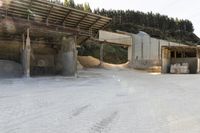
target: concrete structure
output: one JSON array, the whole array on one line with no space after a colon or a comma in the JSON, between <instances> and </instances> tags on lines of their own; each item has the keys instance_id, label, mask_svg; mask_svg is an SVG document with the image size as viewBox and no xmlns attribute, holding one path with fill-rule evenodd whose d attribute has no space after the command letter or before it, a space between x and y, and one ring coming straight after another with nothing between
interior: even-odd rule
<instances>
[{"instance_id":1,"label":"concrete structure","mask_svg":"<svg viewBox=\"0 0 200 133\"><path fill-rule=\"evenodd\" d=\"M25 31L22 35L22 41L18 44L16 44L20 46L14 49L18 52L20 56L16 59L18 63L22 65L23 71L23 75L20 76L28 77L32 76L53 75L74 76L76 73L76 46L77 44L76 39L77 35L73 34L74 33L67 32L64 34L55 33L53 34L57 37L51 37L50 35L46 34L46 31L39 31L39 28L44 28L39 26L38 27L34 29L27 27L22 27L26 30ZM12 41L16 41L19 39L15 39L19 36L14 34L15 38L11 41L10 37L2 36L2 40L6 40L7 45L4 50L3 49L1 54L5 56L0 56L0 59L9 60L13 61L8 57L13 56L17 56L14 54L15 55L10 54L8 50L6 50L10 47L9 45ZM56 44L48 41L50 40L47 39L52 39L53 41L58 40ZM17 28L18 28L21 26L17 24L13 25ZM13 73L8 72L8 74L12 74ZM6 22L6 18L3 20ZM4 36L6 33L4 30ZM7 55L6 55L2 53L7 53ZM13 18L9 18L10 20ZM2 46L3 44L0 43ZM18 33L18 31L15 32Z\"/></svg>"},{"instance_id":2,"label":"concrete structure","mask_svg":"<svg viewBox=\"0 0 200 133\"><path fill-rule=\"evenodd\" d=\"M132 39L129 35L117 33L106 31L100 30L99 33L99 40L101 41L105 41L109 43L119 44L120 45L124 45L131 46L132 44Z\"/></svg>"},{"instance_id":3,"label":"concrete structure","mask_svg":"<svg viewBox=\"0 0 200 133\"><path fill-rule=\"evenodd\" d=\"M72 76L76 75L77 65L77 52L76 47L92 37L95 37L99 30L104 28L110 23L111 19L107 17L102 16L74 9L46 1L40 0L35 1L31 0L8 0L2 0L0 7L0 61L3 68L8 64L13 65L9 72L5 71L4 73L0 71L0 77L4 77L6 73L11 76L13 71L17 72L17 74L12 74L15 75L27 77L34 76L55 75ZM12 70L15 68L16 66L16 70Z\"/></svg>"},{"instance_id":4,"label":"concrete structure","mask_svg":"<svg viewBox=\"0 0 200 133\"><path fill-rule=\"evenodd\" d=\"M27 33L26 38L25 46L23 46L22 53L22 63L24 72L24 76L29 77L30 77L30 71L31 61L30 63L31 59L31 50L30 35L30 30L28 27L26 33Z\"/></svg>"},{"instance_id":5,"label":"concrete structure","mask_svg":"<svg viewBox=\"0 0 200 133\"><path fill-rule=\"evenodd\" d=\"M198 47L197 49L191 46L186 45L178 43L171 42L150 37L147 33L141 31L137 34L133 34L124 32L116 33L104 31L100 31L99 38L100 42L104 40L105 43L110 43L118 45L122 45L128 47L128 60L130 64L130 67L137 69L149 69L155 66L161 67L162 65L162 72L165 73L169 73L170 71L170 66L179 63L185 63L189 65L188 68L189 66L190 73L195 73L199 72L199 62L200 62L198 53ZM185 54L181 56L182 58L177 58L179 53L177 53L176 48L180 53L181 54ZM174 59L174 57L169 54L174 53L176 53ZM188 65L184 66L180 66L180 68L184 68ZM187 70L180 69L184 71L183 72L187 73ZM176 52L173 50L175 49Z\"/></svg>"},{"instance_id":6,"label":"concrete structure","mask_svg":"<svg viewBox=\"0 0 200 133\"><path fill-rule=\"evenodd\" d=\"M162 46L185 46L187 45L171 42L164 40L153 38L151 37L147 34L143 32L139 32L138 34L134 34L133 37L133 43L132 47L134 48L133 52L132 61L130 62L133 62L133 67L137 69L146 69L150 68L154 66L161 66L161 50Z\"/></svg>"},{"instance_id":7,"label":"concrete structure","mask_svg":"<svg viewBox=\"0 0 200 133\"><path fill-rule=\"evenodd\" d=\"M192 74L199 73L200 67L199 62L200 58L199 53L200 49L199 47L191 46L163 46L162 49L162 73L190 73ZM188 72L187 70L188 68ZM174 69L176 70L173 70Z\"/></svg>"},{"instance_id":8,"label":"concrete structure","mask_svg":"<svg viewBox=\"0 0 200 133\"><path fill-rule=\"evenodd\" d=\"M110 45L108 44L118 45L126 47L128 47L128 60L129 62L132 58L132 55L133 51L132 53L133 48L132 45L133 43L132 34L124 32L118 33L112 32L101 30L99 32L99 39L94 41L96 41L99 42L101 46L100 51L100 60L103 61L103 45L107 44Z\"/></svg>"}]
</instances>

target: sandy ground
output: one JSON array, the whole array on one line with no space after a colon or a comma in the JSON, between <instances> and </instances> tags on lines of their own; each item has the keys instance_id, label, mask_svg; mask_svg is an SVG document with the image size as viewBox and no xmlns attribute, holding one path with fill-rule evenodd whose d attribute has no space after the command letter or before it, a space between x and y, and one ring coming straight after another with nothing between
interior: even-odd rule
<instances>
[{"instance_id":1,"label":"sandy ground","mask_svg":"<svg viewBox=\"0 0 200 133\"><path fill-rule=\"evenodd\" d=\"M200 133L200 87L198 86L200 79L200 75L160 75L131 70L117 70L90 69L79 72L79 78L48 77L25 79L14 79L0 80L0 133Z\"/></svg>"}]
</instances>

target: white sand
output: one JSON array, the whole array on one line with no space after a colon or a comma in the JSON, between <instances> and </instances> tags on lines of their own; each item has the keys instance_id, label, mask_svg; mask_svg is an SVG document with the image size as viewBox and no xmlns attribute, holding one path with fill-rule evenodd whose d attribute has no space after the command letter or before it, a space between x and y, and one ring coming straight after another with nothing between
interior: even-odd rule
<instances>
[{"instance_id":1,"label":"white sand","mask_svg":"<svg viewBox=\"0 0 200 133\"><path fill-rule=\"evenodd\" d=\"M0 80L0 133L200 133L200 88L198 85L200 81L200 75L157 75L131 70L117 70L89 69L86 71L81 71L78 79L73 78L53 77L40 78Z\"/></svg>"}]
</instances>

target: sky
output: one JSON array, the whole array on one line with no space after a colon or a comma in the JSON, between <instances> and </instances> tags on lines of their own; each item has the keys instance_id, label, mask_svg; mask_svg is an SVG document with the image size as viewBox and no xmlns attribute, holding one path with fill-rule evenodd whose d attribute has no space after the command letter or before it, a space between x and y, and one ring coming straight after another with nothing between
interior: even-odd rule
<instances>
[{"instance_id":1,"label":"sky","mask_svg":"<svg viewBox=\"0 0 200 133\"><path fill-rule=\"evenodd\" d=\"M167 15L170 17L172 17L182 19L187 19L191 21L193 23L196 35L198 35L200 38L200 10L199 6L200 4L200 0L74 0L75 2L80 4L81 3L88 2L90 5L92 9L98 8L111 9L133 10L138 11L148 12L152 11L154 13L159 13L163 15Z\"/></svg>"}]
</instances>

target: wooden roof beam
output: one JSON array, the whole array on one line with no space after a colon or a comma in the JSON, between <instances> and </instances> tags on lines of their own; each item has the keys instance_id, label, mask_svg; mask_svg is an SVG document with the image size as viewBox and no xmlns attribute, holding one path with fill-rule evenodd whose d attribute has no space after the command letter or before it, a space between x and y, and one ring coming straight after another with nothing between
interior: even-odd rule
<instances>
[{"instance_id":1,"label":"wooden roof beam","mask_svg":"<svg viewBox=\"0 0 200 133\"><path fill-rule=\"evenodd\" d=\"M64 23L70 15L72 11L73 10L69 10L69 13L68 11L64 18L62 22L62 25L64 25Z\"/></svg>"},{"instance_id":2,"label":"wooden roof beam","mask_svg":"<svg viewBox=\"0 0 200 133\"><path fill-rule=\"evenodd\" d=\"M99 29L112 20L110 18L98 15L92 13L88 13L83 11L81 11L60 5L48 2L47 0L11 0L9 1L13 2L17 4L10 4L9 13L8 15L12 17L13 16L17 18L26 18L27 21L27 16L31 18L29 21L34 21L38 23L44 23L47 27L46 22L43 22L48 18L49 18L48 23L50 25L62 25L63 28L68 27L74 28L78 29L80 32L85 34L82 30L86 30L91 29L90 26L95 29L93 29L93 31L95 35ZM34 20L34 12L36 13L36 17L38 14L38 18ZM6 9L6 5L2 5L3 12L4 14L4 9ZM51 5L54 5L53 10L49 12ZM79 26L80 28L79 30L76 26ZM101 18L100 22L97 20ZM27 11L25 10L29 10L29 14ZM32 10L34 11L32 14ZM88 36L87 33L86 36Z\"/></svg>"},{"instance_id":3,"label":"wooden roof beam","mask_svg":"<svg viewBox=\"0 0 200 133\"><path fill-rule=\"evenodd\" d=\"M51 13L53 9L54 5L52 4L46 18L46 22L48 25L48 20Z\"/></svg>"},{"instance_id":4,"label":"wooden roof beam","mask_svg":"<svg viewBox=\"0 0 200 133\"><path fill-rule=\"evenodd\" d=\"M31 11L32 3L33 5L33 0L30 0L29 7L28 5L27 11L28 12L27 15L28 22L30 18L29 17L30 13L29 15L30 12L28 11Z\"/></svg>"},{"instance_id":5,"label":"wooden roof beam","mask_svg":"<svg viewBox=\"0 0 200 133\"><path fill-rule=\"evenodd\" d=\"M77 23L75 27L78 27L82 21L86 19L88 16L88 14L85 14L78 23Z\"/></svg>"},{"instance_id":6,"label":"wooden roof beam","mask_svg":"<svg viewBox=\"0 0 200 133\"><path fill-rule=\"evenodd\" d=\"M80 13L82 13L80 14L87 13L88 12L86 12L81 10L80 10L68 7L64 7L63 5L55 4L53 4L57 7L59 7L65 9L71 10L75 12ZM93 13L88 13L90 15L96 17L103 17L101 18L106 19L110 21L111 19L112 21L112 19L105 16L98 15ZM50 2L46 0L33 0L35 1L39 2L37 3L49 4Z\"/></svg>"},{"instance_id":7,"label":"wooden roof beam","mask_svg":"<svg viewBox=\"0 0 200 133\"><path fill-rule=\"evenodd\" d=\"M99 20L101 20L101 18L100 16L97 20L90 25L89 30L91 28L98 23Z\"/></svg>"},{"instance_id":8,"label":"wooden roof beam","mask_svg":"<svg viewBox=\"0 0 200 133\"><path fill-rule=\"evenodd\" d=\"M81 41L78 45L81 45L89 39L91 38L89 37L87 37Z\"/></svg>"},{"instance_id":9,"label":"wooden roof beam","mask_svg":"<svg viewBox=\"0 0 200 133\"><path fill-rule=\"evenodd\" d=\"M111 23L110 21L108 22L103 26L99 29L103 30L108 27Z\"/></svg>"}]
</instances>

